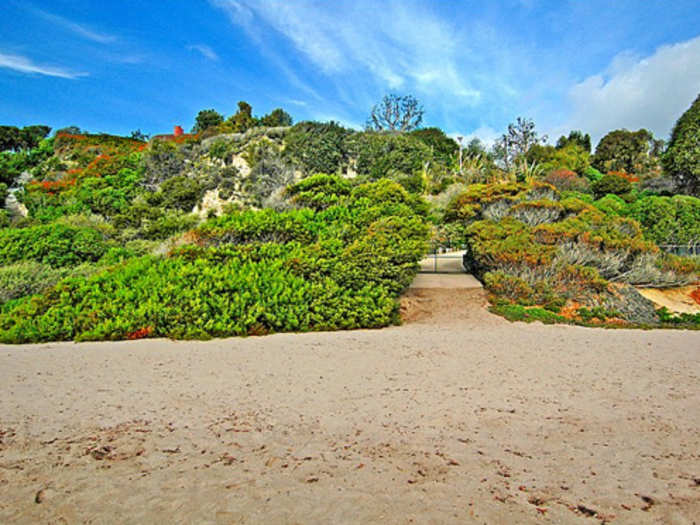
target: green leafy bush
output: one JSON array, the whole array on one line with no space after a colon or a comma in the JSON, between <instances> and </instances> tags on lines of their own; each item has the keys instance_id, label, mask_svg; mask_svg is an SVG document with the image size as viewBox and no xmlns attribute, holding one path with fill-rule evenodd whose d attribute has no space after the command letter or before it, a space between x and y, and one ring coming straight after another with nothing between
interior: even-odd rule
<instances>
[{"instance_id":1,"label":"green leafy bush","mask_svg":"<svg viewBox=\"0 0 700 525\"><path fill-rule=\"evenodd\" d=\"M63 339L90 340L164 336L179 338L201 338L237 335L252 335L280 331L298 331L380 327L399 321L397 295L409 285L427 248L428 228L414 210L415 202L396 182L378 181L359 190L356 195L343 195L339 203L320 210L303 209L277 213L272 210L236 212L211 219L182 238L187 243L172 250L168 256L139 255L133 249L117 248L103 254L101 264L112 265L93 275L69 276L42 294L4 307L0 318L0 340L11 343ZM312 192L313 183L304 188Z\"/></svg>"},{"instance_id":2,"label":"green leafy bush","mask_svg":"<svg viewBox=\"0 0 700 525\"><path fill-rule=\"evenodd\" d=\"M56 224L37 226L19 229L0 229L0 264L10 264L21 261L34 261L46 264L55 268L74 265L100 259L108 249L108 245L99 232L90 228L80 228Z\"/></svg>"},{"instance_id":3,"label":"green leafy bush","mask_svg":"<svg viewBox=\"0 0 700 525\"><path fill-rule=\"evenodd\" d=\"M631 182L622 176L611 174L605 175L599 180L592 184L592 189L597 198L600 198L608 194L618 195L624 195L629 193L632 188Z\"/></svg>"},{"instance_id":4,"label":"green leafy bush","mask_svg":"<svg viewBox=\"0 0 700 525\"><path fill-rule=\"evenodd\" d=\"M629 210L629 206L627 202L618 196L613 194L608 194L593 203L596 208L606 214L623 216L628 214Z\"/></svg>"},{"instance_id":5,"label":"green leafy bush","mask_svg":"<svg viewBox=\"0 0 700 525\"><path fill-rule=\"evenodd\" d=\"M413 174L423 169L426 162L431 163L434 158L429 146L422 141L410 135L378 132L355 133L347 138L347 146L350 156L355 159L355 169L359 175L366 175L373 180L391 176L393 174Z\"/></svg>"},{"instance_id":6,"label":"green leafy bush","mask_svg":"<svg viewBox=\"0 0 700 525\"><path fill-rule=\"evenodd\" d=\"M663 197L652 196L639 199L629 207L629 215L640 223L644 231L645 237L659 244L690 244L700 242L700 199L686 196Z\"/></svg>"},{"instance_id":7,"label":"green leafy bush","mask_svg":"<svg viewBox=\"0 0 700 525\"><path fill-rule=\"evenodd\" d=\"M304 121L293 126L285 136L285 153L296 163L300 165L306 174L317 173L326 173L335 174L344 169L348 161L348 154L345 139L352 134L351 130L345 128L334 122L323 123Z\"/></svg>"},{"instance_id":8,"label":"green leafy bush","mask_svg":"<svg viewBox=\"0 0 700 525\"><path fill-rule=\"evenodd\" d=\"M352 186L348 180L336 175L329 175L321 173L309 177L287 188L286 192L297 205L314 209L321 210L338 203L350 194Z\"/></svg>"}]
</instances>

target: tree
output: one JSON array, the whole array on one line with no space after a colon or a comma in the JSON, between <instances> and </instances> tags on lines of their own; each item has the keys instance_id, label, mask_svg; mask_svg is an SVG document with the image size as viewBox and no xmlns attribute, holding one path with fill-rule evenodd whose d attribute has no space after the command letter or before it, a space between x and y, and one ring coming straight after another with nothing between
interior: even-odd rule
<instances>
[{"instance_id":1,"label":"tree","mask_svg":"<svg viewBox=\"0 0 700 525\"><path fill-rule=\"evenodd\" d=\"M389 94L384 96L381 102L373 107L366 126L368 130L380 131L385 130L399 132L409 132L419 127L422 121L424 111L422 106L416 98L411 95L407 95L401 96L393 94Z\"/></svg>"},{"instance_id":2,"label":"tree","mask_svg":"<svg viewBox=\"0 0 700 525\"><path fill-rule=\"evenodd\" d=\"M654 141L653 135L647 129L641 129L635 132L622 129L612 131L603 137L597 146L592 161L592 165L601 172L622 171L630 173L646 170L653 161L649 154L652 148Z\"/></svg>"},{"instance_id":3,"label":"tree","mask_svg":"<svg viewBox=\"0 0 700 525\"><path fill-rule=\"evenodd\" d=\"M14 126L0 126L0 151L13 151L30 150L37 147L41 141L50 133L51 128L44 125L31 125L21 129Z\"/></svg>"},{"instance_id":4,"label":"tree","mask_svg":"<svg viewBox=\"0 0 700 525\"><path fill-rule=\"evenodd\" d=\"M14 151L19 149L20 136L20 132L19 128L12 126L0 126L0 151Z\"/></svg>"},{"instance_id":5,"label":"tree","mask_svg":"<svg viewBox=\"0 0 700 525\"><path fill-rule=\"evenodd\" d=\"M60 134L77 135L83 134L88 132L82 130L77 126L69 126L56 130L56 135Z\"/></svg>"},{"instance_id":6,"label":"tree","mask_svg":"<svg viewBox=\"0 0 700 525\"><path fill-rule=\"evenodd\" d=\"M591 150L591 139L589 134L584 135L582 131L578 130L572 130L567 137L562 135L558 140L556 144L556 149L562 149L571 144L577 145L590 154Z\"/></svg>"},{"instance_id":7,"label":"tree","mask_svg":"<svg viewBox=\"0 0 700 525\"><path fill-rule=\"evenodd\" d=\"M144 142L149 140L149 135L144 133L139 129L135 130L130 133L130 138L136 140L140 141L144 141Z\"/></svg>"},{"instance_id":8,"label":"tree","mask_svg":"<svg viewBox=\"0 0 700 525\"><path fill-rule=\"evenodd\" d=\"M242 133L257 125L257 120L252 115L252 106L244 101L238 101L238 111L226 121L227 127L230 127L231 132Z\"/></svg>"},{"instance_id":9,"label":"tree","mask_svg":"<svg viewBox=\"0 0 700 525\"><path fill-rule=\"evenodd\" d=\"M449 137L440 129L436 127L423 128L412 131L410 135L418 139L425 144L430 147L436 157L447 163L454 159L458 151L459 147L456 141Z\"/></svg>"},{"instance_id":10,"label":"tree","mask_svg":"<svg viewBox=\"0 0 700 525\"><path fill-rule=\"evenodd\" d=\"M700 196L700 94L690 107L678 120L674 126L668 148L662 159L664 169L674 180L683 192L691 195Z\"/></svg>"},{"instance_id":11,"label":"tree","mask_svg":"<svg viewBox=\"0 0 700 525\"><path fill-rule=\"evenodd\" d=\"M285 154L301 167L306 174L321 173L333 174L345 169L348 159L347 149L345 138L352 134L351 130L345 128L333 121L326 123L303 121L293 126L285 136Z\"/></svg>"},{"instance_id":12,"label":"tree","mask_svg":"<svg viewBox=\"0 0 700 525\"><path fill-rule=\"evenodd\" d=\"M555 170L571 170L582 176L589 166L589 152L585 150L576 142L571 142L561 148L548 145L537 144L531 147L525 157L528 162L540 165L545 174Z\"/></svg>"},{"instance_id":13,"label":"tree","mask_svg":"<svg viewBox=\"0 0 700 525\"><path fill-rule=\"evenodd\" d=\"M213 109L207 109L205 110L201 110L197 115L195 124L192 130L193 133L200 133L209 128L217 126L223 123L224 119L222 115Z\"/></svg>"},{"instance_id":14,"label":"tree","mask_svg":"<svg viewBox=\"0 0 700 525\"><path fill-rule=\"evenodd\" d=\"M364 132L350 135L347 140L348 156L355 159L354 168L359 175L366 175L373 180L386 177L393 178L400 175L412 175L421 171L432 164L434 157L433 153L427 145L407 134L391 134Z\"/></svg>"},{"instance_id":15,"label":"tree","mask_svg":"<svg viewBox=\"0 0 700 525\"><path fill-rule=\"evenodd\" d=\"M292 116L281 108L277 108L268 114L264 116L260 119L260 125L267 127L272 127L291 126L293 122Z\"/></svg>"},{"instance_id":16,"label":"tree","mask_svg":"<svg viewBox=\"0 0 700 525\"><path fill-rule=\"evenodd\" d=\"M546 142L548 137L544 135L540 138L535 128L535 122L531 119L517 117L516 122L508 125L507 133L502 135L500 139L495 142L493 150L494 156L502 162L506 169L510 169L513 162L517 159L527 154L531 147L538 144Z\"/></svg>"}]
</instances>

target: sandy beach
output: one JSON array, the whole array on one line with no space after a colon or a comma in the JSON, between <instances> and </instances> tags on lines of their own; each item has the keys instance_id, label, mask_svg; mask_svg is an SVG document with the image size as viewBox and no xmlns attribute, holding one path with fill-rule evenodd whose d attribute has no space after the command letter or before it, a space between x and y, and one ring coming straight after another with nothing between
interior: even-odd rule
<instances>
[{"instance_id":1,"label":"sandy beach","mask_svg":"<svg viewBox=\"0 0 700 525\"><path fill-rule=\"evenodd\" d=\"M700 332L586 329L581 327L511 324L486 312L481 291L417 290L407 299L407 321L402 327L337 333L289 334L198 342L151 340L111 343L62 343L0 348L0 523L388 523L698 523L700 514Z\"/></svg>"}]
</instances>

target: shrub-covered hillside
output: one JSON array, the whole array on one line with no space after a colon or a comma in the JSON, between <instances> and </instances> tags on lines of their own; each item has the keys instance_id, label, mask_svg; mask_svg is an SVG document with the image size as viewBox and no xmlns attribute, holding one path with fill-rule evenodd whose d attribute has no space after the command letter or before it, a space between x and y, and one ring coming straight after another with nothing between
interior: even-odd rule
<instances>
[{"instance_id":1,"label":"shrub-covered hillside","mask_svg":"<svg viewBox=\"0 0 700 525\"><path fill-rule=\"evenodd\" d=\"M333 196L324 191L329 185L345 186L327 175L304 180L302 193L293 187L292 192L317 202L319 193L335 202L329 206L288 210L234 211L206 221L188 233L166 255L125 253L129 249L114 247L96 262L103 267L87 275L74 274L40 294L6 302L0 319L0 340L7 342L113 339L150 337L201 338L278 332L379 327L398 322L398 296L414 277L418 262L426 248L427 230L415 200L398 184L387 180L363 184ZM43 252L35 258L49 266L70 264L59 253L51 254L48 260Z\"/></svg>"},{"instance_id":2,"label":"shrub-covered hillside","mask_svg":"<svg viewBox=\"0 0 700 525\"><path fill-rule=\"evenodd\" d=\"M418 260L430 249L467 248L466 265L487 285L495 310L510 318L562 322L700 326L700 316L676 316L657 310L634 287L669 287L697 282L698 259L678 257L700 251L700 201L696 194L697 102L681 117L668 146L647 131L612 130L593 149L589 135L576 130L548 145L531 120L519 118L490 149L477 139L460 145L436 127L419 128L423 112L416 100L392 96L374 108L369 129L357 132L334 122L298 122L280 108L257 118L245 101L227 118L213 110L200 111L191 133L148 137L139 131L123 137L66 128L51 135L48 126L0 127L0 340L8 342L156 337L207 337L305 330L384 326L398 321L397 299L416 273ZM400 113L403 106L412 110L404 119Z\"/></svg>"}]
</instances>

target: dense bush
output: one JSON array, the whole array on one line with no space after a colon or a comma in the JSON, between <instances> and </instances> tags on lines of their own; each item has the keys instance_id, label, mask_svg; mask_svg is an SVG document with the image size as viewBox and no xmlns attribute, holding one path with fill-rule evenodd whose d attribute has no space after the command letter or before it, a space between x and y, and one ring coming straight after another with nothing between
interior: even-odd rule
<instances>
[{"instance_id":1,"label":"dense bush","mask_svg":"<svg viewBox=\"0 0 700 525\"><path fill-rule=\"evenodd\" d=\"M607 194L620 195L628 194L632 188L631 182L625 177L615 174L607 174L599 180L592 184L592 189L595 195L599 198Z\"/></svg>"},{"instance_id":2,"label":"dense bush","mask_svg":"<svg viewBox=\"0 0 700 525\"><path fill-rule=\"evenodd\" d=\"M285 153L296 163L300 165L306 174L317 173L327 173L334 174L344 169L348 161L347 150L344 140L353 132L334 122L322 123L304 121L294 125L285 136Z\"/></svg>"},{"instance_id":3,"label":"dense bush","mask_svg":"<svg viewBox=\"0 0 700 525\"><path fill-rule=\"evenodd\" d=\"M410 175L420 171L434 159L430 147L416 137L409 135L380 132L365 132L353 134L347 138L347 146L350 156L355 160L354 165L356 172L361 175L367 175L373 180L394 175Z\"/></svg>"},{"instance_id":4,"label":"dense bush","mask_svg":"<svg viewBox=\"0 0 700 525\"><path fill-rule=\"evenodd\" d=\"M663 197L652 196L639 199L629 207L629 215L640 223L644 231L645 237L659 244L691 244L700 242L700 199L687 196Z\"/></svg>"},{"instance_id":5,"label":"dense bush","mask_svg":"<svg viewBox=\"0 0 700 525\"><path fill-rule=\"evenodd\" d=\"M429 147L434 156L446 164L454 164L457 158L459 147L456 141L445 134L441 129L434 127L416 129L410 132L410 136L417 138Z\"/></svg>"},{"instance_id":6,"label":"dense bush","mask_svg":"<svg viewBox=\"0 0 700 525\"><path fill-rule=\"evenodd\" d=\"M44 293L5 309L0 316L0 341L19 342L74 339L79 340L149 337L202 338L275 332L379 327L399 321L397 296L410 283L427 248L427 228L415 211L416 203L398 184L386 180L358 187L350 196L344 184L326 179L324 183L307 183L301 192L312 202L323 200L318 196L339 190L338 203L319 210L303 209L279 213L272 210L235 212L208 221L182 239L188 243L175 249L167 256L121 257L121 251L110 251L105 260L122 262L91 276L68 277Z\"/></svg>"},{"instance_id":7,"label":"dense bush","mask_svg":"<svg viewBox=\"0 0 700 525\"><path fill-rule=\"evenodd\" d=\"M73 267L54 268L48 265L32 261L24 261L0 267L0 305L19 298L40 293L52 287L62 279L68 276L89 276L98 271L99 266L94 264L86 263Z\"/></svg>"},{"instance_id":8,"label":"dense bush","mask_svg":"<svg viewBox=\"0 0 700 525\"><path fill-rule=\"evenodd\" d=\"M204 190L198 180L184 176L175 176L164 181L160 186L160 190L155 196L154 202L164 207L178 209L184 211L190 211L195 206L202 196Z\"/></svg>"},{"instance_id":9,"label":"dense bush","mask_svg":"<svg viewBox=\"0 0 700 525\"><path fill-rule=\"evenodd\" d=\"M574 172L566 169L558 169L553 171L552 171L545 177L544 182L553 185L559 192L567 191L588 192L590 185L587 179L580 177Z\"/></svg>"},{"instance_id":10,"label":"dense bush","mask_svg":"<svg viewBox=\"0 0 700 525\"><path fill-rule=\"evenodd\" d=\"M559 170L567 170L572 171L578 174L584 174L589 168L589 152L576 143L571 143L558 149L552 146L536 144L529 148L526 157L529 163L537 163L542 169L546 173Z\"/></svg>"},{"instance_id":11,"label":"dense bush","mask_svg":"<svg viewBox=\"0 0 700 525\"><path fill-rule=\"evenodd\" d=\"M595 207L569 194L563 199L549 186L541 184L506 184L496 185L472 185L452 202L446 216L448 220L466 225L467 255L465 262L476 275L482 278L496 305L540 306L553 311L561 311L562 317L578 322L591 322L588 311L607 312L619 320L642 324L658 322L653 306L641 297L631 285L667 287L687 284L697 279L697 265L689 260L662 254L654 243L644 238L643 229L636 221L622 215L630 214L628 205L619 197L608 195L595 203ZM696 209L689 202L684 202L684 214L690 223ZM640 210L659 211L660 207L650 203L647 207L640 206ZM652 220L664 224L660 217L653 216Z\"/></svg>"},{"instance_id":12,"label":"dense bush","mask_svg":"<svg viewBox=\"0 0 700 525\"><path fill-rule=\"evenodd\" d=\"M88 228L78 228L56 224L30 227L21 229L0 229L0 264L9 264L21 261L34 261L46 264L53 267L60 267L79 264L83 262L96 261L104 255L108 247L102 236L98 231Z\"/></svg>"},{"instance_id":13,"label":"dense bush","mask_svg":"<svg viewBox=\"0 0 700 525\"><path fill-rule=\"evenodd\" d=\"M341 177L321 173L309 177L287 188L286 192L297 205L320 210L339 203L342 199L350 194L352 186L348 180Z\"/></svg>"}]
</instances>

